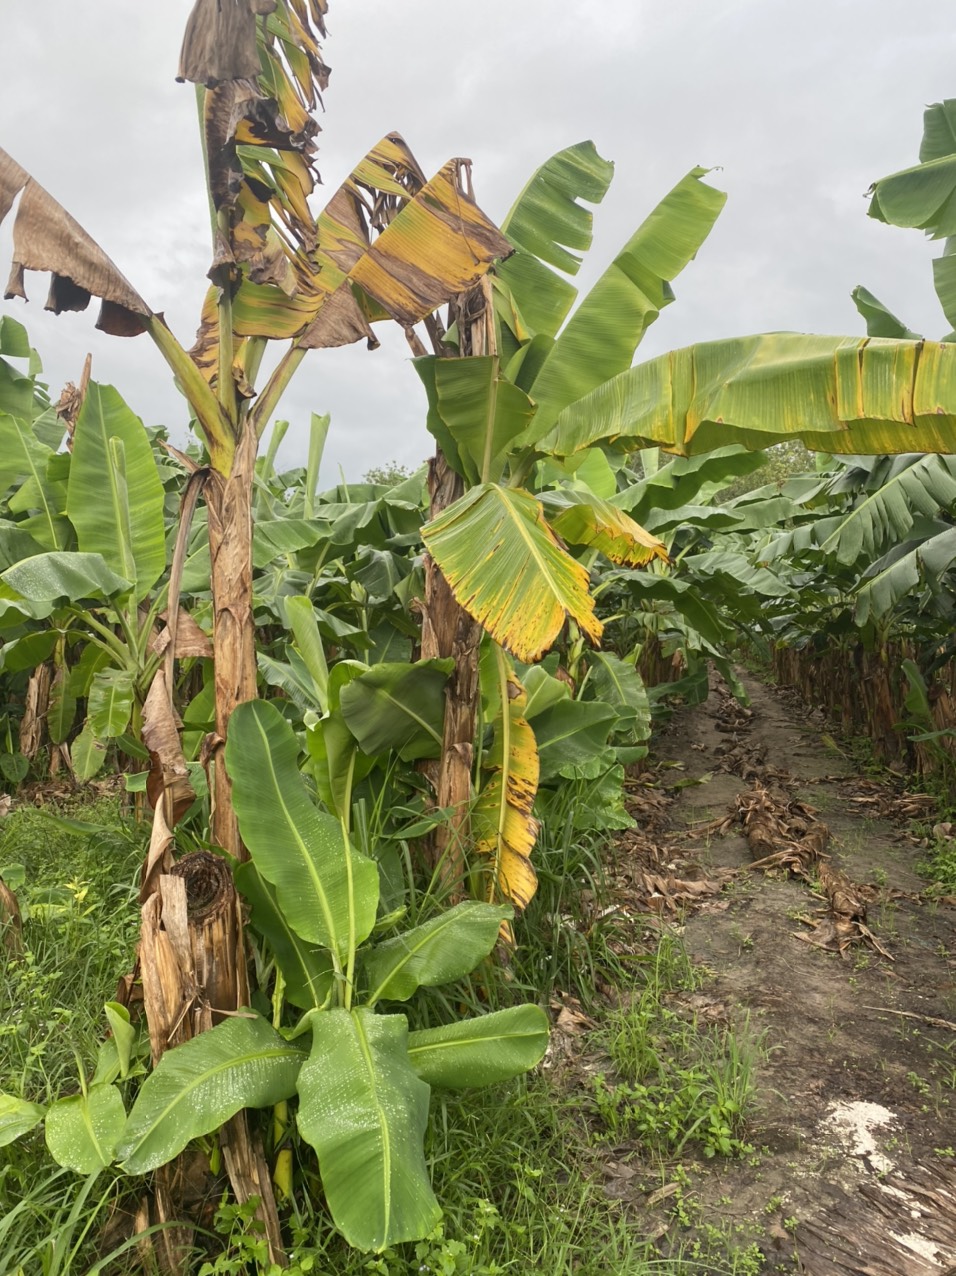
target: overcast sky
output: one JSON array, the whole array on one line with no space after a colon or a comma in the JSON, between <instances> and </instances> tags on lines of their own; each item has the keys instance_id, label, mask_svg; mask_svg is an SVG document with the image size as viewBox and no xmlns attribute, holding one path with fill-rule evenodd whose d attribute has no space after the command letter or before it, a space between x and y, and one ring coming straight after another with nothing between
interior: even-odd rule
<instances>
[{"instance_id":1,"label":"overcast sky","mask_svg":"<svg viewBox=\"0 0 956 1276\"><path fill-rule=\"evenodd\" d=\"M579 278L586 287L665 192L694 164L721 167L708 178L730 195L711 238L675 285L677 299L649 332L637 359L700 340L777 329L848 333L864 331L848 293L863 282L912 328L937 337L948 329L933 293L930 260L939 252L916 232L892 229L866 218L864 194L872 180L917 162L923 106L956 93L956 27L950 7L935 0L598 0L572 6L559 0L331 0L325 56L333 70L320 137L318 208L383 133L400 130L429 174L453 154L472 158L477 199L492 217L502 217L536 166L564 146L589 137L616 166L615 181L595 217L595 245ZM4 70L0 82L0 143L79 219L187 346L192 343L209 263L208 228L192 87L174 83L181 35L193 0L44 0L5 8ZM350 480L390 458L414 466L429 452L422 391L397 329L372 353L361 347L311 353L278 411L292 422L280 459L289 466L302 460L309 412L332 412L323 478L334 483L340 465ZM166 423L180 438L187 413L148 337L117 340L94 331L94 311L55 318L42 312L47 280L34 274L26 280L31 303L0 303L28 326L55 396L92 349L95 379L113 383L148 424ZM0 230L0 275L7 277L12 217Z\"/></svg>"}]
</instances>

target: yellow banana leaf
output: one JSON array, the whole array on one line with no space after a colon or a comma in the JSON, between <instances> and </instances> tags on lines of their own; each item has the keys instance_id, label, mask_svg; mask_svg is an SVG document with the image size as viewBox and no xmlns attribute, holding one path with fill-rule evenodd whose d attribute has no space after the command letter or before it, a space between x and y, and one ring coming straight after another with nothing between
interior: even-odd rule
<instances>
[{"instance_id":1,"label":"yellow banana leaf","mask_svg":"<svg viewBox=\"0 0 956 1276\"><path fill-rule=\"evenodd\" d=\"M731 443L757 449L797 436L811 449L843 454L956 452L956 346L946 343L776 333L704 343L675 351L627 370L564 411L539 448L565 457L600 440L627 449L656 445L683 455L697 455Z\"/></svg>"},{"instance_id":2,"label":"yellow banana leaf","mask_svg":"<svg viewBox=\"0 0 956 1276\"><path fill-rule=\"evenodd\" d=\"M452 159L427 184L409 193L409 179L420 171L403 140L398 134L389 136L368 158L374 167L367 175L360 169L346 182L319 221L320 248L317 259L325 266L314 281L322 292L315 318L298 343L308 349L343 344L343 337L353 341L352 329L363 325L367 336L375 340L352 290L356 288L405 328L412 326L453 296L473 286L495 260L511 253L511 246L478 206L470 194L466 161ZM361 195L382 165L380 155L391 157L401 179L376 188L371 218ZM371 229L381 223L381 233L372 241Z\"/></svg>"},{"instance_id":3,"label":"yellow banana leaf","mask_svg":"<svg viewBox=\"0 0 956 1276\"><path fill-rule=\"evenodd\" d=\"M473 809L472 822L477 851L488 858L491 883L489 894L491 901L506 900L521 909L525 909L536 891L537 877L530 860L540 825L532 813L539 777L539 759L533 730L524 716L528 696L514 674L507 671L506 701L495 730L494 743L485 761L487 777Z\"/></svg>"},{"instance_id":4,"label":"yellow banana leaf","mask_svg":"<svg viewBox=\"0 0 956 1276\"><path fill-rule=\"evenodd\" d=\"M567 542L597 549L613 562L627 566L641 566L656 558L669 562L666 546L616 506L592 494L571 489L560 489L541 496L552 527Z\"/></svg>"},{"instance_id":5,"label":"yellow banana leaf","mask_svg":"<svg viewBox=\"0 0 956 1276\"><path fill-rule=\"evenodd\" d=\"M504 488L491 483L477 486L423 527L422 534L427 548L447 580L458 602L483 626L497 643L528 664L538 659L553 644L567 618L572 618L592 641L599 641L603 630L589 593L588 572L563 549L546 521L542 507L534 497L523 490Z\"/></svg>"}]
</instances>

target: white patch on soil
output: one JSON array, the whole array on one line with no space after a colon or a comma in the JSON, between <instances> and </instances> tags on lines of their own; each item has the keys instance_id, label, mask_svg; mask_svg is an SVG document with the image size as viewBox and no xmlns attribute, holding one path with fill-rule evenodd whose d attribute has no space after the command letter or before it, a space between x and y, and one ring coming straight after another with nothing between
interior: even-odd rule
<instances>
[{"instance_id":1,"label":"white patch on soil","mask_svg":"<svg viewBox=\"0 0 956 1276\"><path fill-rule=\"evenodd\" d=\"M876 1173L885 1174L894 1168L893 1162L880 1151L873 1131L897 1124L898 1119L892 1111L875 1103L857 1101L829 1104L824 1123L850 1155L866 1160L870 1168Z\"/></svg>"}]
</instances>

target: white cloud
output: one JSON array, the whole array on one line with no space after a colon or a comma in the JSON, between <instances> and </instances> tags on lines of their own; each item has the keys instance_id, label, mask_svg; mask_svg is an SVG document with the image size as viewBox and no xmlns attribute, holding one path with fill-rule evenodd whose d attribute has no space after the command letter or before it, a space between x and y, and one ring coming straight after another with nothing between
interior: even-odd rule
<instances>
[{"instance_id":1,"label":"white cloud","mask_svg":"<svg viewBox=\"0 0 956 1276\"><path fill-rule=\"evenodd\" d=\"M488 0L479 8L434 0L332 0L326 56L333 68L319 143L326 199L364 151L386 131L400 129L430 172L455 153L473 158L478 199L491 215L502 215L535 166L557 149L588 136L616 165L616 180L596 219L596 248L580 279L586 286L657 200L692 164L721 164L711 180L730 192L728 205L710 240L676 285L677 297L641 350L646 356L691 341L771 328L863 331L847 295L853 284L864 282L913 327L937 335L947 328L932 291L929 247L913 232L894 231L866 219L863 195L872 179L916 161L923 104L956 93L956 34L945 5L912 0L904 14L895 0L746 0L704 5L698 0L596 0L585 9L549 0ZM128 0L46 0L6 14L7 56L0 86L0 142L86 225L187 344L191 342L205 285L208 234L191 87L174 84L179 44L191 0L132 6ZM363 349L312 355L279 412L294 421L281 454L288 465L301 460L309 411L333 411L326 475L332 481L340 463L350 478L391 457L412 463L425 453L424 398L398 334L371 355ZM87 348L94 351L94 376L113 381L147 421L183 422L182 404L148 338L114 342L94 332L90 316L44 316L45 281L33 277L30 308L10 304L41 350L54 386L77 375ZM0 229L1 274L9 257L9 226Z\"/></svg>"}]
</instances>

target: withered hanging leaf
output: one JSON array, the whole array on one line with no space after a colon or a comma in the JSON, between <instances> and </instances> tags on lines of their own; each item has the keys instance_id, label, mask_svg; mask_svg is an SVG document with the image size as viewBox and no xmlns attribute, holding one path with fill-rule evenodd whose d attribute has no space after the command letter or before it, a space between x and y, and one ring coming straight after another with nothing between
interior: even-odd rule
<instances>
[{"instance_id":1,"label":"withered hanging leaf","mask_svg":"<svg viewBox=\"0 0 956 1276\"><path fill-rule=\"evenodd\" d=\"M163 803L158 803L154 810L150 841L146 857L142 866L139 902L144 903L158 888L160 875L169 874L174 862L173 853L174 839L164 817Z\"/></svg>"},{"instance_id":2,"label":"withered hanging leaf","mask_svg":"<svg viewBox=\"0 0 956 1276\"><path fill-rule=\"evenodd\" d=\"M213 87L218 83L257 76L260 69L256 30L256 17L275 11L277 0L196 0L185 30L177 78Z\"/></svg>"},{"instance_id":3,"label":"withered hanging leaf","mask_svg":"<svg viewBox=\"0 0 956 1276\"><path fill-rule=\"evenodd\" d=\"M50 272L52 277L46 308L58 314L66 310L85 310L92 296L100 297L102 304L96 327L112 335L131 336L144 332L153 313L108 256L66 210L1 148L0 151L0 223L6 217L19 194L20 199L14 223L12 269L4 296L26 298L23 273L27 270Z\"/></svg>"},{"instance_id":4,"label":"withered hanging leaf","mask_svg":"<svg viewBox=\"0 0 956 1276\"><path fill-rule=\"evenodd\" d=\"M162 667L155 674L143 706L143 740L150 753L151 768L147 783L147 791L151 805L165 804L167 822L172 828L195 799L179 737L179 726L170 703L165 671Z\"/></svg>"},{"instance_id":5,"label":"withered hanging leaf","mask_svg":"<svg viewBox=\"0 0 956 1276\"><path fill-rule=\"evenodd\" d=\"M530 859L540 826L532 813L539 777L539 758L533 730L523 715L527 705L527 694L515 676L509 672L507 704L502 706L502 716L496 725L494 743L485 761L488 776L473 810L472 819L477 851L490 858L490 870L495 897L507 900L524 910L536 891L537 877Z\"/></svg>"}]
</instances>

